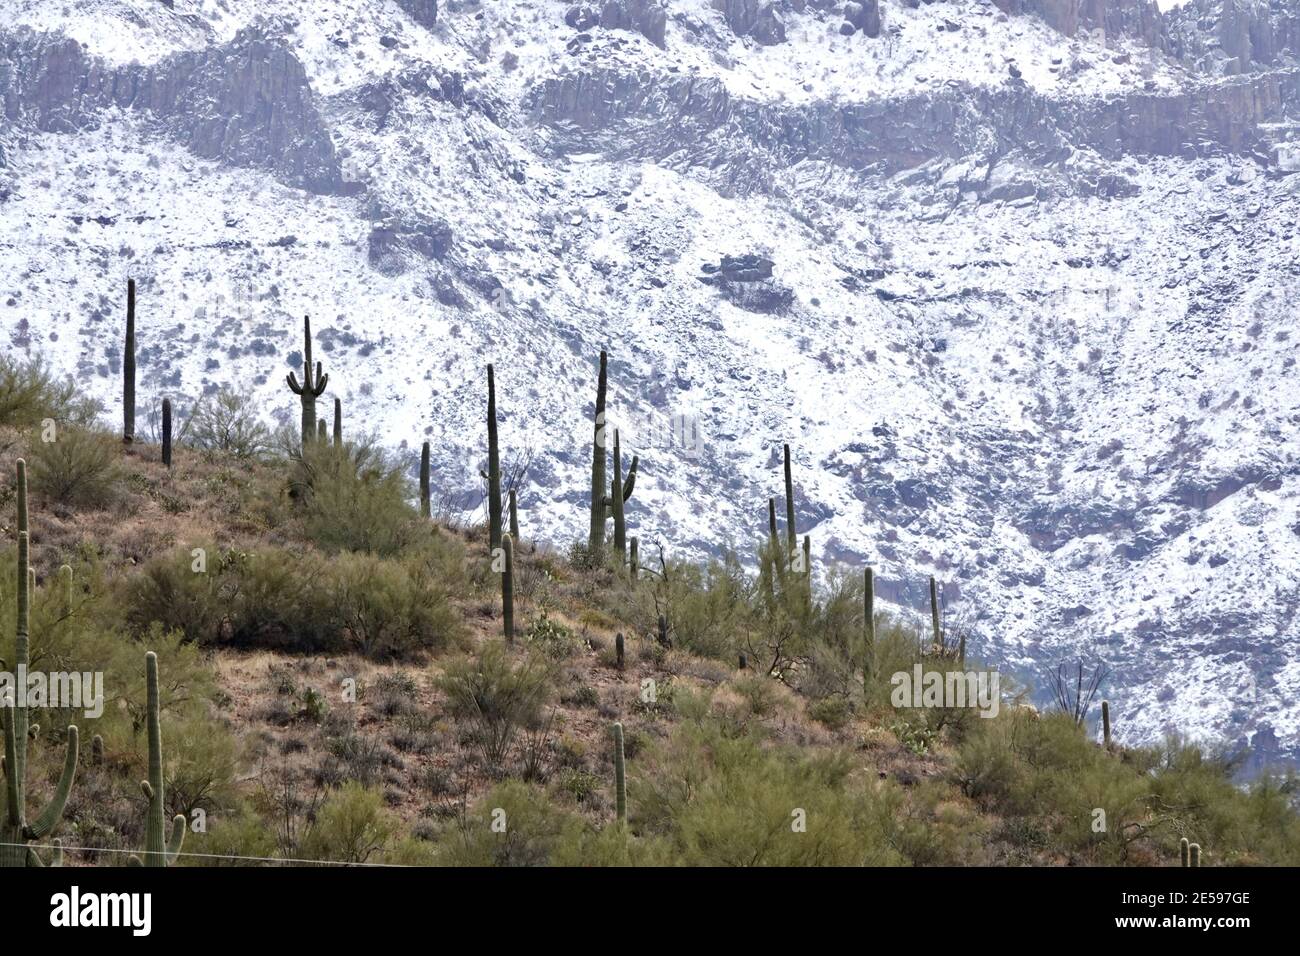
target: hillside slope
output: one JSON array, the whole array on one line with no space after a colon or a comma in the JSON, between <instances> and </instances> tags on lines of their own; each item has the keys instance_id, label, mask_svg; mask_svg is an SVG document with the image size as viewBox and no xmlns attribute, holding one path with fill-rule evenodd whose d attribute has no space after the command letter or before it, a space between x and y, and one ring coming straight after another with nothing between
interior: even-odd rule
<instances>
[{"instance_id":1,"label":"hillside slope","mask_svg":"<svg viewBox=\"0 0 1300 956\"><path fill-rule=\"evenodd\" d=\"M1194 2L1163 18L1147 3L953 2L865 4L846 37L844 5L671 2L663 9L629 0L574 14L566 4L144 0L13 1L0 14L0 326L11 349L44 352L114 405L124 277L141 281L141 379L151 395L184 400L229 383L285 422L296 414L281 375L300 362L298 316L310 312L349 417L408 451L431 439L438 484L471 511L479 502L481 366L495 360L504 393L502 441L531 464L519 504L530 527L562 547L580 534L595 352L611 350L612 413L643 470L629 518L643 539L696 558L734 546L751 561L786 440L796 451L800 515L822 576L838 563L877 566L882 597L901 610L923 608L927 575L940 577L950 611L971 622L980 655L1021 674L1080 655L1108 660L1125 742L1157 742L1168 728L1254 747L1264 762L1300 756L1300 483L1291 118L1298 79L1286 22L1260 5ZM698 420L702 447L674 444L671 416Z\"/></svg>"}]
</instances>

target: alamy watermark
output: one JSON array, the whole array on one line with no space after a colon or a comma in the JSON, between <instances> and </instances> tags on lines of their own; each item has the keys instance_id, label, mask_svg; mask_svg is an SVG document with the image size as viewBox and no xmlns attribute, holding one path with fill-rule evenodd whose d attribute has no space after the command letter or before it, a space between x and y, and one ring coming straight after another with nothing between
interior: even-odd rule
<instances>
[{"instance_id":1,"label":"alamy watermark","mask_svg":"<svg viewBox=\"0 0 1300 956\"><path fill-rule=\"evenodd\" d=\"M102 672L29 671L25 665L20 665L16 672L0 671L0 707L11 708L81 710L86 718L93 719L102 716L104 708L104 678Z\"/></svg>"},{"instance_id":2,"label":"alamy watermark","mask_svg":"<svg viewBox=\"0 0 1300 956\"><path fill-rule=\"evenodd\" d=\"M1000 674L995 670L966 671L960 670L925 670L921 663L916 663L911 671L898 671L891 676L891 704L896 708L914 708L977 709L982 718L996 718L1000 705Z\"/></svg>"}]
</instances>

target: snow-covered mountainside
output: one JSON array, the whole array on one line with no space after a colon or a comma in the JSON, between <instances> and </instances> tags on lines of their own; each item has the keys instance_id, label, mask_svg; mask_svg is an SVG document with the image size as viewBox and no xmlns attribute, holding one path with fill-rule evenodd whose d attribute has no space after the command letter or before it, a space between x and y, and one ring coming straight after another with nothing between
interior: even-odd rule
<instances>
[{"instance_id":1,"label":"snow-covered mountainside","mask_svg":"<svg viewBox=\"0 0 1300 956\"><path fill-rule=\"evenodd\" d=\"M754 548L780 484L780 443L795 449L799 531L809 533L820 574L839 563L878 566L881 595L901 608L920 608L928 574L942 580L949 614L972 623L979 654L1037 677L1043 664L1082 656L1109 661L1117 734L1128 743L1157 740L1168 727L1253 746L1264 762L1300 758L1300 335L1296 315L1300 148L1300 0L1194 0L1164 15L1147 0L608 0L603 5L409 0L6 0L0 12L0 334L7 349L45 353L116 407L125 278L140 281L140 374L146 394L191 398L227 383L253 391L269 416L297 420L283 375L301 362L301 316L308 313L349 426L414 450L427 438L444 489L473 490L484 444L485 363L496 362L502 443L533 461L519 500L527 531L562 545L583 535L597 351L611 352L611 414L642 467L628 522L643 544L686 556ZM668 426L672 416L696 416L701 443L684 447Z\"/></svg>"}]
</instances>

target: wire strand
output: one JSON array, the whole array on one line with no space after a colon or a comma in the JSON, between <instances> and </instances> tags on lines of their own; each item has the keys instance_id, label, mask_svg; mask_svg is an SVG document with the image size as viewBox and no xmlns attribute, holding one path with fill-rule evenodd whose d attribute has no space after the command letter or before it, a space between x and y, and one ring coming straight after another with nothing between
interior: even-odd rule
<instances>
[{"instance_id":1,"label":"wire strand","mask_svg":"<svg viewBox=\"0 0 1300 956\"><path fill-rule=\"evenodd\" d=\"M357 862L296 858L281 858L203 853L181 852L176 856L183 857L224 860L255 861L273 863L302 863L351 867L386 868L413 868L406 864ZM0 847L20 847L32 849L56 849L67 851L126 854L131 855L145 852L125 849L71 846L59 844L11 843L0 843Z\"/></svg>"}]
</instances>

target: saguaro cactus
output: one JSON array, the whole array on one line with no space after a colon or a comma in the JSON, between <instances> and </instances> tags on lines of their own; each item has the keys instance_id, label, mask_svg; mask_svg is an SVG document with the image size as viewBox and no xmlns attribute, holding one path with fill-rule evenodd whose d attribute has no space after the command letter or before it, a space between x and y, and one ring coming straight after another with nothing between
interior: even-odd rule
<instances>
[{"instance_id":1,"label":"saguaro cactus","mask_svg":"<svg viewBox=\"0 0 1300 956\"><path fill-rule=\"evenodd\" d=\"M935 654L942 652L944 646L940 623L940 616L937 592L937 583L935 577L929 576L929 589L932 624L932 640Z\"/></svg>"},{"instance_id":2,"label":"saguaro cactus","mask_svg":"<svg viewBox=\"0 0 1300 956\"><path fill-rule=\"evenodd\" d=\"M1180 840L1180 858L1181 866L1185 868L1190 866L1190 841L1185 837Z\"/></svg>"},{"instance_id":3,"label":"saguaro cactus","mask_svg":"<svg viewBox=\"0 0 1300 956\"><path fill-rule=\"evenodd\" d=\"M27 823L25 775L29 732L28 711L17 699L9 699L0 711L4 712L4 748L5 803L3 823L0 827L0 867L43 866L41 859L27 843L42 840L49 835L61 818L76 773L78 754L78 730L74 724L68 728L64 767L53 798L33 823ZM17 473L18 544L16 570L15 672L24 672L29 664L29 626L32 577L30 570L30 545L28 521L26 467L23 458L16 461ZM13 693L22 693L23 689L15 688ZM8 669L0 661L0 670Z\"/></svg>"},{"instance_id":4,"label":"saguaro cactus","mask_svg":"<svg viewBox=\"0 0 1300 956\"><path fill-rule=\"evenodd\" d=\"M135 434L135 395L136 361L135 316L136 292L135 279L128 279L127 308L127 315L123 357L123 414L124 418L123 437L125 443L133 442Z\"/></svg>"},{"instance_id":5,"label":"saguaro cactus","mask_svg":"<svg viewBox=\"0 0 1300 956\"><path fill-rule=\"evenodd\" d=\"M502 534L502 507L500 462L499 457L494 375L493 365L489 364L487 367L488 383L487 423L488 427L488 467L489 545L492 550L501 546Z\"/></svg>"},{"instance_id":6,"label":"saguaro cactus","mask_svg":"<svg viewBox=\"0 0 1300 956\"><path fill-rule=\"evenodd\" d=\"M430 444L427 440L422 445L419 480L420 488L421 513L424 518L429 518L431 514L430 493Z\"/></svg>"},{"instance_id":7,"label":"saguaro cactus","mask_svg":"<svg viewBox=\"0 0 1300 956\"><path fill-rule=\"evenodd\" d=\"M592 458L590 520L588 547L589 556L594 565L602 561L605 534L606 490L605 419L607 384L607 354L603 349L600 354L600 364L594 422L594 432Z\"/></svg>"},{"instance_id":8,"label":"saguaro cactus","mask_svg":"<svg viewBox=\"0 0 1300 956\"><path fill-rule=\"evenodd\" d=\"M793 563L797 547L797 535L796 530L794 496L790 445L787 442L784 446L784 469L786 500L787 534L787 563Z\"/></svg>"},{"instance_id":9,"label":"saguaro cactus","mask_svg":"<svg viewBox=\"0 0 1300 956\"><path fill-rule=\"evenodd\" d=\"M1109 750L1111 746L1111 723L1109 702L1106 700L1102 700L1101 707L1103 730L1103 737L1104 747Z\"/></svg>"},{"instance_id":10,"label":"saguaro cactus","mask_svg":"<svg viewBox=\"0 0 1300 956\"><path fill-rule=\"evenodd\" d=\"M148 748L148 767L149 779L141 782L141 788L149 803L146 825L144 860L134 856L130 857L130 865L160 867L173 865L180 852L185 835L185 816L179 815L173 816L170 837L167 837L165 825L159 684L156 653L146 652L147 704L146 717Z\"/></svg>"},{"instance_id":11,"label":"saguaro cactus","mask_svg":"<svg viewBox=\"0 0 1300 956\"><path fill-rule=\"evenodd\" d=\"M639 538L636 536L632 536L629 541L629 562L631 579L634 581L638 580L639 574Z\"/></svg>"},{"instance_id":12,"label":"saguaro cactus","mask_svg":"<svg viewBox=\"0 0 1300 956\"><path fill-rule=\"evenodd\" d=\"M310 319L304 316L304 374L303 383L299 384L295 372L290 372L286 380L292 392L300 397L302 409L301 416L301 437L304 447L316 439L317 435L315 401L326 389L329 376L323 373L321 363L316 361L313 374L312 349Z\"/></svg>"},{"instance_id":13,"label":"saguaro cactus","mask_svg":"<svg viewBox=\"0 0 1300 956\"><path fill-rule=\"evenodd\" d=\"M620 826L627 826L627 803L625 769L623 728L621 723L615 722L613 726L615 779L615 796L617 820Z\"/></svg>"},{"instance_id":14,"label":"saguaro cactus","mask_svg":"<svg viewBox=\"0 0 1300 956\"><path fill-rule=\"evenodd\" d=\"M508 504L510 533L515 542L520 540L516 490L511 488L508 495Z\"/></svg>"},{"instance_id":15,"label":"saguaro cactus","mask_svg":"<svg viewBox=\"0 0 1300 956\"><path fill-rule=\"evenodd\" d=\"M1196 868L1200 866L1201 858L1201 847L1196 843L1190 843L1189 848L1189 867Z\"/></svg>"},{"instance_id":16,"label":"saguaro cactus","mask_svg":"<svg viewBox=\"0 0 1300 956\"><path fill-rule=\"evenodd\" d=\"M876 638L874 604L875 594L874 571L869 565L864 571L864 620L865 642L864 686L870 683L874 672L874 659Z\"/></svg>"},{"instance_id":17,"label":"saguaro cactus","mask_svg":"<svg viewBox=\"0 0 1300 956\"><path fill-rule=\"evenodd\" d=\"M625 640L622 632L617 632L615 640L616 662L617 669L621 671L625 668Z\"/></svg>"},{"instance_id":18,"label":"saguaro cactus","mask_svg":"<svg viewBox=\"0 0 1300 956\"><path fill-rule=\"evenodd\" d=\"M508 643L514 643L513 574L514 555L513 550L513 540L509 534L503 534L500 547L503 553L502 590L503 620L504 635Z\"/></svg>"},{"instance_id":19,"label":"saguaro cactus","mask_svg":"<svg viewBox=\"0 0 1300 956\"><path fill-rule=\"evenodd\" d=\"M322 446L328 445L329 436L327 423L324 419L320 419L317 424L317 436L318 440Z\"/></svg>"},{"instance_id":20,"label":"saguaro cactus","mask_svg":"<svg viewBox=\"0 0 1300 956\"><path fill-rule=\"evenodd\" d=\"M621 448L619 432L616 427L614 434L612 462L613 466L609 500L614 524L614 545L620 568L626 563L626 526L625 521L621 456Z\"/></svg>"},{"instance_id":21,"label":"saguaro cactus","mask_svg":"<svg viewBox=\"0 0 1300 956\"><path fill-rule=\"evenodd\" d=\"M335 396L334 402L333 437L333 444L337 447L342 447L342 414L341 399Z\"/></svg>"},{"instance_id":22,"label":"saguaro cactus","mask_svg":"<svg viewBox=\"0 0 1300 956\"><path fill-rule=\"evenodd\" d=\"M172 448L173 430L172 407L170 398L164 398L162 404L162 461L165 466L170 469L172 462Z\"/></svg>"}]
</instances>

